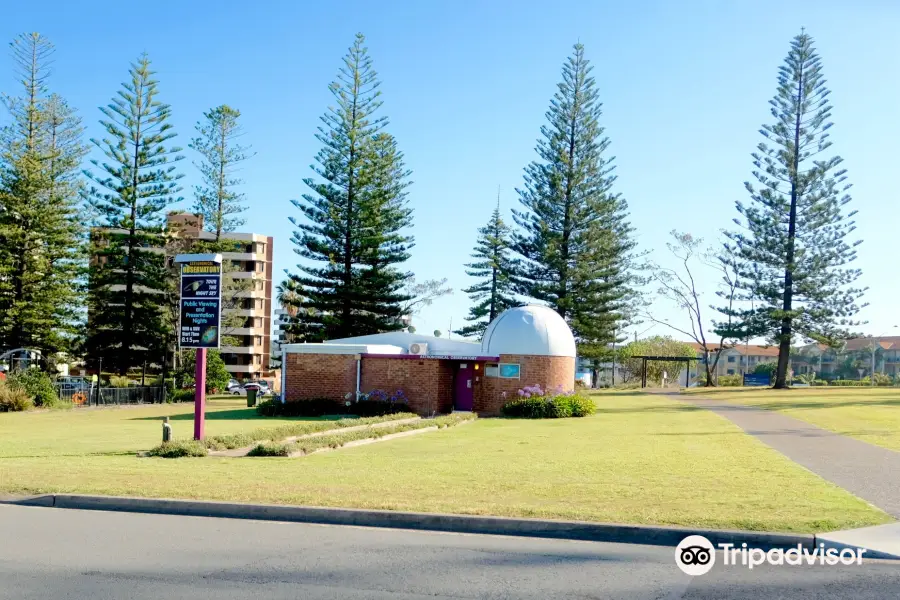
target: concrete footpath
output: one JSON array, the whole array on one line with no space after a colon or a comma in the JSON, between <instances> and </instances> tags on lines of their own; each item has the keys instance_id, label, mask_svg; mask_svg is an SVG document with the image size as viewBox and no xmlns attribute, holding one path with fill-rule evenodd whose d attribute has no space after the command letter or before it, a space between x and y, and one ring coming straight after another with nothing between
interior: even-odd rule
<instances>
[{"instance_id":1,"label":"concrete footpath","mask_svg":"<svg viewBox=\"0 0 900 600\"><path fill-rule=\"evenodd\" d=\"M778 412L688 395L670 395L671 398L707 409L729 420L743 430L802 466L883 510L895 518L900 518L900 453L819 428L813 425Z\"/></svg>"},{"instance_id":2,"label":"concrete footpath","mask_svg":"<svg viewBox=\"0 0 900 600\"><path fill-rule=\"evenodd\" d=\"M690 395L666 394L671 398L709 410L729 420L750 435L826 480L835 484L884 511L895 518L900 518L900 453L826 430L778 412ZM872 554L887 558L900 558L900 523L819 535L817 539L838 547L853 545L870 549Z\"/></svg>"}]
</instances>

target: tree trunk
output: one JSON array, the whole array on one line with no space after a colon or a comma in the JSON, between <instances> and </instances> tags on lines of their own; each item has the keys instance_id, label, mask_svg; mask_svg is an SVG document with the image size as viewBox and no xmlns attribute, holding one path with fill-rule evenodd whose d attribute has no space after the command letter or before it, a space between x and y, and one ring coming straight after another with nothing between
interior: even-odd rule
<instances>
[{"instance_id":1,"label":"tree trunk","mask_svg":"<svg viewBox=\"0 0 900 600\"><path fill-rule=\"evenodd\" d=\"M792 310L793 288L793 272L794 264L798 191L797 185L800 152L799 148L801 123L801 110L804 80L803 73L803 65L801 61L798 79L797 106L796 110L794 144L793 150L791 182L791 195L784 289L782 309L785 314L781 324L778 363L776 373L775 389L783 389L787 387L787 373L790 356L790 348L792 332L792 318L787 314Z\"/></svg>"}]
</instances>

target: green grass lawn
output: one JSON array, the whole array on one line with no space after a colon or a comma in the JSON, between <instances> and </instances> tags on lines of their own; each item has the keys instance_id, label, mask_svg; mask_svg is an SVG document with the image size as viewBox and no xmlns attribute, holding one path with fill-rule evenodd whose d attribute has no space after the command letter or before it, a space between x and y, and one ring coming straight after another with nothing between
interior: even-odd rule
<instances>
[{"instance_id":1,"label":"green grass lawn","mask_svg":"<svg viewBox=\"0 0 900 600\"><path fill-rule=\"evenodd\" d=\"M297 458L189 458L172 460L90 452L147 448L158 439L159 421L135 421L122 416L129 411L137 416L150 408L104 411L0 415L0 493L83 493L185 498L593 520L597 521L806 532L832 530L889 522L889 516L793 463L714 414L665 398L631 392L598 394L599 413L589 418L541 421L485 419L463 426L387 442ZM210 418L209 429L234 426L228 419ZM190 435L190 420L176 421L177 435ZM156 411L186 412L187 407L152 407ZM85 436L107 440L81 443L74 441ZM82 455L73 455L73 448L83 448ZM222 406L218 411L238 410ZM132 439L139 434L148 441Z\"/></svg>"},{"instance_id":2,"label":"green grass lawn","mask_svg":"<svg viewBox=\"0 0 900 600\"><path fill-rule=\"evenodd\" d=\"M860 439L873 444L900 451L900 389L894 388L839 387L829 388L825 387L797 388L786 390L775 390L767 388L751 387L747 388L693 388L686 393L778 411L828 430Z\"/></svg>"},{"instance_id":3,"label":"green grass lawn","mask_svg":"<svg viewBox=\"0 0 900 600\"><path fill-rule=\"evenodd\" d=\"M94 408L76 408L68 410L0 414L0 457L81 456L97 454L132 454L141 450L147 450L161 442L162 418L169 415L174 438L191 438L193 434L193 403ZM254 408L246 408L246 398L217 396L207 400L206 434L210 436L236 433L263 428L274 427L302 419L258 417Z\"/></svg>"}]
</instances>

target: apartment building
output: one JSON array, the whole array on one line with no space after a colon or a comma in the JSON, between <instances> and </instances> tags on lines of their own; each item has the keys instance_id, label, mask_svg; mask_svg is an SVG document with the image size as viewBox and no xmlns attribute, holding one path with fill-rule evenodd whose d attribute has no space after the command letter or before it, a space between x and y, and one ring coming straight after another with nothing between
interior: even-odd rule
<instances>
[{"instance_id":1,"label":"apartment building","mask_svg":"<svg viewBox=\"0 0 900 600\"><path fill-rule=\"evenodd\" d=\"M758 364L777 362L778 354L778 347L746 344L739 344L733 347L728 347L722 350L714 373L715 377L727 375L741 375L753 372ZM690 366L691 380L701 380L705 378L706 370L705 364L706 358L701 345L697 343L689 343L697 352L698 361ZM715 352L719 352L719 346L715 344L709 344L711 355L709 359L711 363L715 361Z\"/></svg>"},{"instance_id":2,"label":"apartment building","mask_svg":"<svg viewBox=\"0 0 900 600\"><path fill-rule=\"evenodd\" d=\"M272 377L269 358L272 350L272 306L273 290L272 279L273 237L259 234L230 232L223 234L224 238L240 245L235 251L222 253L224 266L223 270L224 278L248 282L240 291L233 292L228 300L224 303L222 337L236 343L232 345L221 345L220 352L230 374L237 380L253 380ZM188 213L172 213L167 216L168 227L171 233L179 238L209 241L215 240L215 234L203 230L203 217ZM229 289L226 282L222 289Z\"/></svg>"},{"instance_id":3,"label":"apartment building","mask_svg":"<svg viewBox=\"0 0 900 600\"><path fill-rule=\"evenodd\" d=\"M814 343L798 347L792 356L792 362L795 366L796 372L800 374L814 372L818 377L826 379L854 379L871 375L874 358L875 372L897 377L900 372L900 336L881 336L846 340L837 349L824 344Z\"/></svg>"},{"instance_id":4,"label":"apartment building","mask_svg":"<svg viewBox=\"0 0 900 600\"><path fill-rule=\"evenodd\" d=\"M266 378L272 377L270 366L272 319L272 271L273 237L252 233L225 233L222 237L238 243L236 251L223 253L225 279L246 281L248 283L224 301L222 337L234 345L223 345L220 349L223 360L232 376L239 380ZM191 252L191 242L200 240L215 241L215 234L203 230L203 217L188 213L170 213L167 217L167 232L170 237L185 243L173 243L173 253ZM161 253L168 252L164 247L147 249ZM222 288L227 291L229 286L226 282ZM160 247L165 243L160 236ZM104 260L101 256L93 260Z\"/></svg>"}]
</instances>

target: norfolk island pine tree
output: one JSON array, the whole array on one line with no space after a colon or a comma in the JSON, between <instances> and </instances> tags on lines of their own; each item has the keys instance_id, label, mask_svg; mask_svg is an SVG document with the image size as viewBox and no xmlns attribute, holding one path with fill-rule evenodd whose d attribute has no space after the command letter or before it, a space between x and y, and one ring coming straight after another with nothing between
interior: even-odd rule
<instances>
[{"instance_id":1,"label":"norfolk island pine tree","mask_svg":"<svg viewBox=\"0 0 900 600\"><path fill-rule=\"evenodd\" d=\"M507 309L521 304L515 299L513 275L516 264L511 252L512 236L511 228L502 220L498 195L497 204L487 224L478 230L478 237L471 257L477 261L465 265L467 275L478 279L477 283L463 290L473 302L466 319L470 324L454 332L465 337L481 337L490 322Z\"/></svg>"},{"instance_id":2,"label":"norfolk island pine tree","mask_svg":"<svg viewBox=\"0 0 900 600\"><path fill-rule=\"evenodd\" d=\"M850 202L849 183L840 156L821 157L830 148L831 107L820 60L810 36L803 32L792 40L790 51L779 70L777 95L770 102L775 122L760 129L765 139L753 154L755 186L748 181L745 185L750 195L750 203L736 202L740 217L734 220L741 229L726 232L725 260L730 261L738 274L740 300L753 301L751 308L722 309L735 325L719 330L733 339L764 337L780 346L774 388L786 388L792 339L796 335L830 344L847 335L847 328L857 324L850 319L858 312L864 289L852 287L862 271L851 267L859 241L847 241L855 227L853 210L845 214L844 207Z\"/></svg>"},{"instance_id":3,"label":"norfolk island pine tree","mask_svg":"<svg viewBox=\"0 0 900 600\"><path fill-rule=\"evenodd\" d=\"M90 268L89 295L88 351L90 356L101 357L123 375L145 357L163 357L171 335L164 300L171 274L162 251L166 241L164 216L166 207L180 200L178 180L182 177L174 164L182 159L180 148L167 146L175 135L169 122L171 108L157 99L158 87L147 55L143 53L130 69L130 80L108 106L100 108L105 118L100 121L108 137L90 140L104 153L108 161L90 160L96 171L84 170L92 185L89 191L89 203L99 217L92 235L92 253L95 257Z\"/></svg>"},{"instance_id":4,"label":"norfolk island pine tree","mask_svg":"<svg viewBox=\"0 0 900 600\"><path fill-rule=\"evenodd\" d=\"M297 312L289 329L299 340L316 341L402 329L402 304L409 299L399 291L407 275L395 267L406 259L412 239L398 234L411 217L405 205L406 170L392 137L382 135L387 119L374 116L381 104L378 78L361 34L357 34L330 89L337 102L322 118L323 124L316 135L322 145L313 168L320 179L304 179L311 192L292 202L303 214L303 219L289 218L296 229L292 236L296 254L308 262L298 265L299 273L289 273L296 292ZM378 214L378 207L390 207L389 215Z\"/></svg>"},{"instance_id":5,"label":"norfolk island pine tree","mask_svg":"<svg viewBox=\"0 0 900 600\"><path fill-rule=\"evenodd\" d=\"M547 114L548 124L541 128L542 137L535 148L540 158L525 168L525 187L518 190L522 209L513 211L514 219L521 229L514 237L513 248L521 257L515 276L517 293L549 305L569 323L582 353L603 354L626 320L635 291L631 286L634 243L625 200L612 190L614 182L612 159L603 156L610 143L599 123L601 108L595 82L582 44L576 44L562 71L562 78Z\"/></svg>"}]
</instances>

